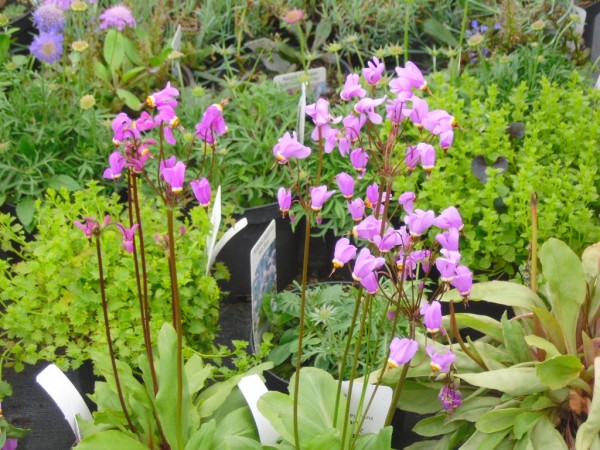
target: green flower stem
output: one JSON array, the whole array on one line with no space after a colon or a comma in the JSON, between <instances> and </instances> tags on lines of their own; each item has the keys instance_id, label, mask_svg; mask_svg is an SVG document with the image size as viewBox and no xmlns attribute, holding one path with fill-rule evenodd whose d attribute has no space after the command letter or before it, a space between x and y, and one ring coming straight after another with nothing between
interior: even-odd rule
<instances>
[{"instance_id":1,"label":"green flower stem","mask_svg":"<svg viewBox=\"0 0 600 450\"><path fill-rule=\"evenodd\" d=\"M293 409L294 440L296 449L301 449L300 444L298 422L298 402L300 378L301 361L303 345L303 338L305 318L306 295L308 272L309 251L311 228L311 210L307 209L306 213L305 230L305 236L302 275L302 286L300 311L298 347L295 371L294 396Z\"/></svg>"},{"instance_id":2,"label":"green flower stem","mask_svg":"<svg viewBox=\"0 0 600 450\"><path fill-rule=\"evenodd\" d=\"M391 404L386 417L385 426L389 426L390 425L397 407L403 388L404 383L410 366L407 362L403 367L398 383L395 388L394 391Z\"/></svg>"},{"instance_id":3,"label":"green flower stem","mask_svg":"<svg viewBox=\"0 0 600 450\"><path fill-rule=\"evenodd\" d=\"M127 409L123 395L117 368L111 335L108 313L108 308L106 296L106 291L104 281L104 275L102 259L102 252L101 247L100 238L97 234L95 237L98 263L99 276L102 305L105 329L110 358L114 376L119 401L129 427L134 434L137 434L137 430L132 421Z\"/></svg>"},{"instance_id":4,"label":"green flower stem","mask_svg":"<svg viewBox=\"0 0 600 450\"><path fill-rule=\"evenodd\" d=\"M463 15L461 25L461 31L459 39L458 49L458 53L456 65L456 71L451 74L456 76L460 73L460 69L462 48L466 31L468 18L469 0L465 0L465 5L463 11ZM454 76L451 78L454 79Z\"/></svg>"},{"instance_id":5,"label":"green flower stem","mask_svg":"<svg viewBox=\"0 0 600 450\"><path fill-rule=\"evenodd\" d=\"M409 58L409 26L412 14L410 3L406 2L405 6L406 8L405 12L404 31L404 61L405 65Z\"/></svg>"},{"instance_id":6,"label":"green flower stem","mask_svg":"<svg viewBox=\"0 0 600 450\"><path fill-rule=\"evenodd\" d=\"M153 355L152 344L150 329L150 312L148 294L148 281L144 237L141 215L137 181L137 177L132 177L133 202L135 211L136 222L139 226L137 232L139 239L141 270L142 268L142 280L143 295L140 296L140 306L145 345L153 383L154 393L157 394L158 390L158 385ZM136 276L138 276L138 263L136 253L136 246L134 246L134 258L136 265ZM131 215L131 206L130 208L130 227L134 224Z\"/></svg>"},{"instance_id":7,"label":"green flower stem","mask_svg":"<svg viewBox=\"0 0 600 450\"><path fill-rule=\"evenodd\" d=\"M531 196L531 204L532 226L531 249L530 274L530 287L532 291L537 292L538 290L538 225L537 202L538 198L535 192Z\"/></svg>"},{"instance_id":8,"label":"green flower stem","mask_svg":"<svg viewBox=\"0 0 600 450\"><path fill-rule=\"evenodd\" d=\"M170 271L172 295L173 323L175 329L177 333L177 399L176 424L178 439L181 448L183 448L182 408L183 406L183 357L182 353L183 341L183 334L181 312L176 265L173 209L170 207L167 208L169 259L169 267Z\"/></svg>"},{"instance_id":9,"label":"green flower stem","mask_svg":"<svg viewBox=\"0 0 600 450\"><path fill-rule=\"evenodd\" d=\"M453 300L449 301L451 331L461 348L465 353L485 371L489 370L488 369L484 362L476 355L468 349L461 337L460 333L456 319Z\"/></svg>"}]
</instances>

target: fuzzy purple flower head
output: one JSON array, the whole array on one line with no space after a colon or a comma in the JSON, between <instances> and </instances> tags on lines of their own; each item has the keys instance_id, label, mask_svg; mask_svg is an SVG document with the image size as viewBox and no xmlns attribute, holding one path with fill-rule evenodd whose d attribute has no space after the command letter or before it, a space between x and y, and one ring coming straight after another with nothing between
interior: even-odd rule
<instances>
[{"instance_id":1,"label":"fuzzy purple flower head","mask_svg":"<svg viewBox=\"0 0 600 450\"><path fill-rule=\"evenodd\" d=\"M32 15L35 27L41 32L48 33L60 33L63 31L65 24L65 16L63 10L54 4L43 4L34 11Z\"/></svg>"},{"instance_id":2,"label":"fuzzy purple flower head","mask_svg":"<svg viewBox=\"0 0 600 450\"><path fill-rule=\"evenodd\" d=\"M107 9L99 16L100 24L100 29L113 28L117 29L118 31L122 31L126 27L136 28L136 24L135 20L130 9L123 5L118 5Z\"/></svg>"},{"instance_id":3,"label":"fuzzy purple flower head","mask_svg":"<svg viewBox=\"0 0 600 450\"><path fill-rule=\"evenodd\" d=\"M70 9L71 5L75 0L44 0L40 3L43 5L52 5L57 7L63 10Z\"/></svg>"},{"instance_id":4,"label":"fuzzy purple flower head","mask_svg":"<svg viewBox=\"0 0 600 450\"><path fill-rule=\"evenodd\" d=\"M62 34L50 33L41 32L38 36L35 36L30 48L30 52L39 60L47 63L51 65L59 61L63 53L63 40L64 38Z\"/></svg>"}]
</instances>

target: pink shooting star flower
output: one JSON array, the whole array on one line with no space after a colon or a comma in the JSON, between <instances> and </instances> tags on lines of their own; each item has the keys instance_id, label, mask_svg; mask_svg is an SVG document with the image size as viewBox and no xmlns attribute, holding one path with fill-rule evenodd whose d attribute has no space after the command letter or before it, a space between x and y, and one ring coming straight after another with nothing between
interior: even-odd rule
<instances>
[{"instance_id":1,"label":"pink shooting star flower","mask_svg":"<svg viewBox=\"0 0 600 450\"><path fill-rule=\"evenodd\" d=\"M429 345L426 347L426 351L429 356L431 360L430 365L433 372L438 372L442 373L449 372L451 365L454 361L457 356L449 350L441 349L436 351L434 346Z\"/></svg>"},{"instance_id":2,"label":"pink shooting star flower","mask_svg":"<svg viewBox=\"0 0 600 450\"><path fill-rule=\"evenodd\" d=\"M382 220L376 218L372 215L368 216L353 228L353 235L357 238L366 240L370 242L374 242L374 237L380 234Z\"/></svg>"},{"instance_id":3,"label":"pink shooting star flower","mask_svg":"<svg viewBox=\"0 0 600 450\"><path fill-rule=\"evenodd\" d=\"M407 61L404 68L398 67L395 68L398 78L395 87L403 90L407 90L414 88L424 91L427 91L427 82L418 67L410 61Z\"/></svg>"},{"instance_id":4,"label":"pink shooting star flower","mask_svg":"<svg viewBox=\"0 0 600 450\"><path fill-rule=\"evenodd\" d=\"M139 131L140 132L144 132L148 130L155 128L160 125L155 122L153 117L147 112L143 111L138 119L131 124L131 128Z\"/></svg>"},{"instance_id":5,"label":"pink shooting star flower","mask_svg":"<svg viewBox=\"0 0 600 450\"><path fill-rule=\"evenodd\" d=\"M325 201L331 197L335 192L335 190L328 191L327 186L323 185L324 186L313 187L310 189L311 203L311 209L316 212L320 212Z\"/></svg>"},{"instance_id":6,"label":"pink shooting star flower","mask_svg":"<svg viewBox=\"0 0 600 450\"><path fill-rule=\"evenodd\" d=\"M83 217L84 223L77 221L73 221L74 225L81 229L87 238L91 239L94 234L100 230L100 225L95 219L88 217ZM110 216L106 215L104 219L104 226L107 226L110 222Z\"/></svg>"},{"instance_id":7,"label":"pink shooting star flower","mask_svg":"<svg viewBox=\"0 0 600 450\"><path fill-rule=\"evenodd\" d=\"M470 295L473 282L473 274L466 266L463 265L456 267L455 276L451 282L451 283L458 291L460 295L464 298L468 298Z\"/></svg>"},{"instance_id":8,"label":"pink shooting star flower","mask_svg":"<svg viewBox=\"0 0 600 450\"><path fill-rule=\"evenodd\" d=\"M311 153L311 149L303 145L298 141L296 132L293 132L291 136L289 132L286 132L283 137L279 139L278 144L273 149L273 153L279 164L286 164L289 160L289 158L293 158L302 159L308 157Z\"/></svg>"},{"instance_id":9,"label":"pink shooting star flower","mask_svg":"<svg viewBox=\"0 0 600 450\"><path fill-rule=\"evenodd\" d=\"M346 238L342 238L336 242L334 253L334 257L332 261L333 265L333 269L332 274L337 269L342 268L345 264L356 256L357 248L353 245L351 245L349 239Z\"/></svg>"},{"instance_id":10,"label":"pink shooting star flower","mask_svg":"<svg viewBox=\"0 0 600 450\"><path fill-rule=\"evenodd\" d=\"M423 127L430 132L435 135L439 135L440 133L449 129L456 125L456 119L445 110L432 110L423 118L422 123Z\"/></svg>"},{"instance_id":11,"label":"pink shooting star flower","mask_svg":"<svg viewBox=\"0 0 600 450\"><path fill-rule=\"evenodd\" d=\"M354 195L354 190L355 182L352 176L344 172L342 172L336 175L336 180L341 193L349 201Z\"/></svg>"},{"instance_id":12,"label":"pink shooting star flower","mask_svg":"<svg viewBox=\"0 0 600 450\"><path fill-rule=\"evenodd\" d=\"M418 237L425 233L433 224L435 216L435 213L431 210L425 211L417 209L413 212L405 217L405 222L410 232L411 236Z\"/></svg>"},{"instance_id":13,"label":"pink shooting star flower","mask_svg":"<svg viewBox=\"0 0 600 450\"><path fill-rule=\"evenodd\" d=\"M105 178L115 180L122 176L122 172L125 167L127 163L126 158L118 151L114 151L109 157L109 167L104 171L103 176Z\"/></svg>"},{"instance_id":14,"label":"pink shooting star flower","mask_svg":"<svg viewBox=\"0 0 600 450\"><path fill-rule=\"evenodd\" d=\"M198 137L204 141L209 145L214 145L217 136L224 135L228 130L223 114L223 106L220 104L213 104L205 111L200 122L196 126L196 137Z\"/></svg>"},{"instance_id":15,"label":"pink shooting star flower","mask_svg":"<svg viewBox=\"0 0 600 450\"><path fill-rule=\"evenodd\" d=\"M311 139L317 143L320 139L324 140L324 150L327 154L331 153L337 144L338 135L340 131L327 125L315 127L311 135Z\"/></svg>"},{"instance_id":16,"label":"pink shooting star flower","mask_svg":"<svg viewBox=\"0 0 600 450\"><path fill-rule=\"evenodd\" d=\"M174 110L177 106L177 102L175 99L175 97L179 96L179 91L175 88L171 86L169 81L166 86L163 90L154 93L147 97L146 102L147 105L152 108L164 106L168 106Z\"/></svg>"},{"instance_id":17,"label":"pink shooting star flower","mask_svg":"<svg viewBox=\"0 0 600 450\"><path fill-rule=\"evenodd\" d=\"M362 149L362 148L358 148L350 152L350 160L353 166L358 172L358 179L362 179L366 172L366 168L369 158L369 154Z\"/></svg>"},{"instance_id":18,"label":"pink shooting star flower","mask_svg":"<svg viewBox=\"0 0 600 450\"><path fill-rule=\"evenodd\" d=\"M177 162L177 160L176 156L172 156L164 160L159 163L159 172L162 176L163 170L169 168L173 168Z\"/></svg>"},{"instance_id":19,"label":"pink shooting star flower","mask_svg":"<svg viewBox=\"0 0 600 450\"><path fill-rule=\"evenodd\" d=\"M438 301L434 301L430 303L425 302L421 308L419 313L423 316L423 320L428 332L432 334L438 333L442 325L442 314L441 305Z\"/></svg>"},{"instance_id":20,"label":"pink shooting star flower","mask_svg":"<svg viewBox=\"0 0 600 450\"><path fill-rule=\"evenodd\" d=\"M458 251L459 237L459 232L457 228L449 228L448 231L438 234L435 239L443 248L449 250L454 251ZM435 219L434 224L435 226Z\"/></svg>"},{"instance_id":21,"label":"pink shooting star flower","mask_svg":"<svg viewBox=\"0 0 600 450\"><path fill-rule=\"evenodd\" d=\"M313 121L316 126L321 126L329 124L330 122L337 123L342 119L340 118L332 118L329 112L329 102L323 98L319 98L316 103L311 104L306 106L305 112Z\"/></svg>"},{"instance_id":22,"label":"pink shooting star flower","mask_svg":"<svg viewBox=\"0 0 600 450\"><path fill-rule=\"evenodd\" d=\"M429 107L427 101L420 98L421 97L413 96L412 99L412 108L405 111L405 113L410 119L417 128L423 128L423 121L429 112Z\"/></svg>"},{"instance_id":23,"label":"pink shooting star flower","mask_svg":"<svg viewBox=\"0 0 600 450\"><path fill-rule=\"evenodd\" d=\"M373 236L373 242L383 254L389 252L394 248L402 244L401 237L397 230L391 229L385 233L383 237L379 235Z\"/></svg>"},{"instance_id":24,"label":"pink shooting star flower","mask_svg":"<svg viewBox=\"0 0 600 450\"><path fill-rule=\"evenodd\" d=\"M439 216L435 220L433 224L439 228L444 229L457 228L460 232L464 227L463 222L459 212L454 206L451 206L441 212Z\"/></svg>"},{"instance_id":25,"label":"pink shooting star flower","mask_svg":"<svg viewBox=\"0 0 600 450\"><path fill-rule=\"evenodd\" d=\"M342 122L344 126L346 132L346 136L353 142L359 139L359 135L362 128L366 122L366 117L363 115L356 116L351 114L345 117Z\"/></svg>"},{"instance_id":26,"label":"pink shooting star flower","mask_svg":"<svg viewBox=\"0 0 600 450\"><path fill-rule=\"evenodd\" d=\"M165 167L161 172L161 174L166 183L170 185L171 189L171 192L178 194L182 192L185 178L186 165L183 162L179 161L172 167Z\"/></svg>"},{"instance_id":27,"label":"pink shooting star flower","mask_svg":"<svg viewBox=\"0 0 600 450\"><path fill-rule=\"evenodd\" d=\"M131 127L133 122L126 113L119 113L113 120L112 124L113 134L113 145L118 146L125 140L133 138L139 138L140 134L136 129Z\"/></svg>"},{"instance_id":28,"label":"pink shooting star flower","mask_svg":"<svg viewBox=\"0 0 600 450\"><path fill-rule=\"evenodd\" d=\"M405 193L401 194L398 200L398 203L401 204L404 210L407 214L411 214L413 211L414 202L416 198L416 196L414 192L403 192Z\"/></svg>"},{"instance_id":29,"label":"pink shooting star flower","mask_svg":"<svg viewBox=\"0 0 600 450\"><path fill-rule=\"evenodd\" d=\"M122 235L123 239L122 248L129 253L133 253L134 249L134 236L135 232L139 226L138 224L134 224L130 229L125 228L122 224L118 223L117 225Z\"/></svg>"},{"instance_id":30,"label":"pink shooting star flower","mask_svg":"<svg viewBox=\"0 0 600 450\"><path fill-rule=\"evenodd\" d=\"M211 199L211 189L209 181L205 178L201 178L200 180L194 180L190 182L190 185L196 198L201 206L205 208L209 207Z\"/></svg>"},{"instance_id":31,"label":"pink shooting star flower","mask_svg":"<svg viewBox=\"0 0 600 450\"><path fill-rule=\"evenodd\" d=\"M366 188L366 198L365 205L369 208L374 208L374 204L375 205L378 203L379 197L379 187L377 183L374 183Z\"/></svg>"},{"instance_id":32,"label":"pink shooting star flower","mask_svg":"<svg viewBox=\"0 0 600 450\"><path fill-rule=\"evenodd\" d=\"M435 166L436 158L436 154L435 149L432 145L425 143L420 143L416 146L416 150L419 152L421 164L424 170L429 173L432 171Z\"/></svg>"},{"instance_id":33,"label":"pink shooting star flower","mask_svg":"<svg viewBox=\"0 0 600 450\"><path fill-rule=\"evenodd\" d=\"M340 96L343 100L348 101L352 98L355 97L363 98L366 94L366 90L361 87L360 82L360 78L358 74L349 74L346 79L343 90L341 91Z\"/></svg>"},{"instance_id":34,"label":"pink shooting star flower","mask_svg":"<svg viewBox=\"0 0 600 450\"><path fill-rule=\"evenodd\" d=\"M440 273L440 277L442 281L446 283L450 283L454 278L456 273L456 269L459 262L461 258L460 252L443 249L439 252L444 256L437 258L435 263L437 268Z\"/></svg>"},{"instance_id":35,"label":"pink shooting star flower","mask_svg":"<svg viewBox=\"0 0 600 450\"><path fill-rule=\"evenodd\" d=\"M439 138L440 136L440 142L439 140L440 147L444 150L446 150L452 146L454 136L454 132L452 128L449 129L440 133Z\"/></svg>"},{"instance_id":36,"label":"pink shooting star flower","mask_svg":"<svg viewBox=\"0 0 600 450\"><path fill-rule=\"evenodd\" d=\"M395 337L390 344L390 354L388 360L388 366L391 368L396 368L411 361L418 349L418 344L416 341L406 338L399 338Z\"/></svg>"},{"instance_id":37,"label":"pink shooting star flower","mask_svg":"<svg viewBox=\"0 0 600 450\"><path fill-rule=\"evenodd\" d=\"M385 264L384 258L373 256L367 248L363 248L356 259L352 273L353 279L361 284L368 292L372 294L376 292L378 288L378 281L375 271Z\"/></svg>"},{"instance_id":38,"label":"pink shooting star flower","mask_svg":"<svg viewBox=\"0 0 600 450\"><path fill-rule=\"evenodd\" d=\"M373 59L367 63L367 67L362 69L362 73L365 79L369 85L374 86L378 84L382 77L385 67L384 63L379 61L378 57L373 57Z\"/></svg>"},{"instance_id":39,"label":"pink shooting star flower","mask_svg":"<svg viewBox=\"0 0 600 450\"><path fill-rule=\"evenodd\" d=\"M376 124L381 124L383 120L381 115L375 112L375 108L383 103L386 99L385 95L384 97L378 99L374 99L366 97L357 102L354 108L356 112L362 115L366 115L371 123Z\"/></svg>"},{"instance_id":40,"label":"pink shooting star flower","mask_svg":"<svg viewBox=\"0 0 600 450\"><path fill-rule=\"evenodd\" d=\"M404 160L408 171L411 172L415 169L419 162L421 157L421 155L416 146L408 146L406 149Z\"/></svg>"},{"instance_id":41,"label":"pink shooting star flower","mask_svg":"<svg viewBox=\"0 0 600 450\"><path fill-rule=\"evenodd\" d=\"M386 105L386 111L387 113L386 118L392 123L398 125L406 118L410 116L406 113L411 111L405 108L406 104L406 99L396 98L395 99L389 100Z\"/></svg>"},{"instance_id":42,"label":"pink shooting star flower","mask_svg":"<svg viewBox=\"0 0 600 450\"><path fill-rule=\"evenodd\" d=\"M348 202L347 206L351 216L355 222L359 222L363 219L365 212L365 208L364 201L359 198L352 201Z\"/></svg>"},{"instance_id":43,"label":"pink shooting star flower","mask_svg":"<svg viewBox=\"0 0 600 450\"><path fill-rule=\"evenodd\" d=\"M282 213L282 218L284 218L291 208L292 200L292 195L290 189L285 189L284 187L280 187L278 191L277 197L278 197L279 208Z\"/></svg>"}]
</instances>

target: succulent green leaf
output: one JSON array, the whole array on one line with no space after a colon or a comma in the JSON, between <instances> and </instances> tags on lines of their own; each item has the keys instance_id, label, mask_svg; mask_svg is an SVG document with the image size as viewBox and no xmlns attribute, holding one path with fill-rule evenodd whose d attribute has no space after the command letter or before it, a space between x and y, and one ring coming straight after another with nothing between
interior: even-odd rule
<instances>
[{"instance_id":1,"label":"succulent green leaf","mask_svg":"<svg viewBox=\"0 0 600 450\"><path fill-rule=\"evenodd\" d=\"M576 356L570 355L562 355L547 360L536 365L536 373L540 380L547 386L554 390L562 388L568 385L572 381L579 377L580 373L583 368L581 361Z\"/></svg>"},{"instance_id":2,"label":"succulent green leaf","mask_svg":"<svg viewBox=\"0 0 600 450\"><path fill-rule=\"evenodd\" d=\"M570 354L576 354L576 328L581 306L585 300L586 292L586 284L581 262L575 253L562 241L552 238L542 245L539 253L543 274L547 281L551 294L552 311L563 328L567 348Z\"/></svg>"}]
</instances>

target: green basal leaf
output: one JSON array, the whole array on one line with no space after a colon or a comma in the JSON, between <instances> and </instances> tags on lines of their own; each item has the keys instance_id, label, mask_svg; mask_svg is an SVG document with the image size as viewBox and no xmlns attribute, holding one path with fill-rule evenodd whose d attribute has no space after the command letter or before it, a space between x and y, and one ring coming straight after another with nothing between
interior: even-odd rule
<instances>
[{"instance_id":1,"label":"green basal leaf","mask_svg":"<svg viewBox=\"0 0 600 450\"><path fill-rule=\"evenodd\" d=\"M515 422L517 415L523 411L519 408L507 408L505 409L500 409L487 412L477 420L476 425L477 430L489 434L497 432L512 427Z\"/></svg>"},{"instance_id":2,"label":"green basal leaf","mask_svg":"<svg viewBox=\"0 0 600 450\"><path fill-rule=\"evenodd\" d=\"M555 450L569 450L563 438L550 421L550 419L546 416L542 416L537 422L531 433L531 442L534 449Z\"/></svg>"},{"instance_id":3,"label":"green basal leaf","mask_svg":"<svg viewBox=\"0 0 600 450\"><path fill-rule=\"evenodd\" d=\"M520 396L548 390L548 388L536 375L536 369L533 367L511 367L509 368L479 373L461 374L455 375L474 386L483 387L500 391L515 396Z\"/></svg>"},{"instance_id":4,"label":"green basal leaf","mask_svg":"<svg viewBox=\"0 0 600 450\"><path fill-rule=\"evenodd\" d=\"M103 450L111 448L117 449L138 450L148 450L147 446L140 443L132 436L121 431L115 430L108 430L93 434L80 442L77 446L78 449L87 450Z\"/></svg>"},{"instance_id":5,"label":"green basal leaf","mask_svg":"<svg viewBox=\"0 0 600 450\"><path fill-rule=\"evenodd\" d=\"M487 282L477 283L473 285L469 301L485 301L502 305L522 308L530 310L534 307L543 307L544 303L540 297L527 287L519 284L502 281L491 281ZM462 297L455 288L444 295L440 300L446 302L450 300L458 301L462 301Z\"/></svg>"},{"instance_id":6,"label":"green basal leaf","mask_svg":"<svg viewBox=\"0 0 600 450\"><path fill-rule=\"evenodd\" d=\"M547 340L535 335L529 335L524 337L527 344L531 347L535 347L546 352L547 358L552 358L560 355L560 353L554 344L553 344Z\"/></svg>"},{"instance_id":7,"label":"green basal leaf","mask_svg":"<svg viewBox=\"0 0 600 450\"><path fill-rule=\"evenodd\" d=\"M437 436L443 434L447 434L455 430L460 426L460 422L456 421L448 422L449 416L444 413L435 416L426 418L421 420L413 427L413 431L422 436L429 437Z\"/></svg>"},{"instance_id":8,"label":"green basal leaf","mask_svg":"<svg viewBox=\"0 0 600 450\"><path fill-rule=\"evenodd\" d=\"M97 77L101 80L108 84L110 84L110 79L108 70L100 61L96 60L94 60L94 72Z\"/></svg>"},{"instance_id":9,"label":"green basal leaf","mask_svg":"<svg viewBox=\"0 0 600 450\"><path fill-rule=\"evenodd\" d=\"M19 220L22 224L26 227L32 224L35 211L35 200L30 197L25 197L17 204L16 209L16 213Z\"/></svg>"},{"instance_id":10,"label":"green basal leaf","mask_svg":"<svg viewBox=\"0 0 600 450\"><path fill-rule=\"evenodd\" d=\"M334 428L330 428L323 431L312 439L307 443L302 446L309 450L320 450L330 448L341 448L341 434L340 430Z\"/></svg>"},{"instance_id":11,"label":"green basal leaf","mask_svg":"<svg viewBox=\"0 0 600 450\"><path fill-rule=\"evenodd\" d=\"M201 428L199 429L193 434L185 447L185 450L190 450L215 448L216 444L215 436L216 428L216 423L215 419L210 421L202 424Z\"/></svg>"},{"instance_id":12,"label":"green basal leaf","mask_svg":"<svg viewBox=\"0 0 600 450\"><path fill-rule=\"evenodd\" d=\"M465 420L471 422L476 422L485 412L489 411L500 404L501 400L496 397L474 397L464 401L460 408L457 409L449 418L450 422Z\"/></svg>"},{"instance_id":13,"label":"green basal leaf","mask_svg":"<svg viewBox=\"0 0 600 450\"><path fill-rule=\"evenodd\" d=\"M471 328L485 334L500 343L503 343L502 325L496 320L488 316L468 313L457 313L455 316L460 329L467 328ZM449 319L446 315L444 323L449 323Z\"/></svg>"},{"instance_id":14,"label":"green basal leaf","mask_svg":"<svg viewBox=\"0 0 600 450\"><path fill-rule=\"evenodd\" d=\"M484 433L478 430L459 448L462 450L484 450L493 449L497 447L506 437L510 430L506 429L504 430L495 432L490 434Z\"/></svg>"},{"instance_id":15,"label":"green basal leaf","mask_svg":"<svg viewBox=\"0 0 600 450\"><path fill-rule=\"evenodd\" d=\"M103 54L105 61L106 61L111 72L117 71L122 65L125 55L125 50L124 37L121 32L120 32L115 29L110 29L107 34L104 41Z\"/></svg>"},{"instance_id":16,"label":"green basal leaf","mask_svg":"<svg viewBox=\"0 0 600 450\"><path fill-rule=\"evenodd\" d=\"M520 439L534 427L537 422L544 414L540 412L525 411L517 415L514 422L513 429L513 433L516 438Z\"/></svg>"},{"instance_id":17,"label":"green basal leaf","mask_svg":"<svg viewBox=\"0 0 600 450\"><path fill-rule=\"evenodd\" d=\"M545 308L534 308L533 312L540 322L550 342L555 345L560 354L566 353L566 346L564 334L561 325L553 314Z\"/></svg>"},{"instance_id":18,"label":"green basal leaf","mask_svg":"<svg viewBox=\"0 0 600 450\"><path fill-rule=\"evenodd\" d=\"M576 437L576 448L579 449L590 448L594 440L597 440L600 432L600 357L596 357L594 360L594 387L592 400L586 421L578 429Z\"/></svg>"},{"instance_id":19,"label":"green basal leaf","mask_svg":"<svg viewBox=\"0 0 600 450\"><path fill-rule=\"evenodd\" d=\"M542 245L539 253L543 274L547 281L551 294L552 311L561 325L565 336L566 345L569 353L576 354L576 329L581 306L585 300L586 292L585 278L580 260L577 256L564 242L551 238Z\"/></svg>"},{"instance_id":20,"label":"green basal leaf","mask_svg":"<svg viewBox=\"0 0 600 450\"><path fill-rule=\"evenodd\" d=\"M582 255L582 267L586 280L586 281L590 282L596 279L597 276L600 275L600 242L595 244L591 245L585 249Z\"/></svg>"},{"instance_id":21,"label":"green basal leaf","mask_svg":"<svg viewBox=\"0 0 600 450\"><path fill-rule=\"evenodd\" d=\"M433 18L428 18L423 24L423 30L432 37L440 44L448 45L452 47L457 47L458 43L454 35L446 28L444 24Z\"/></svg>"},{"instance_id":22,"label":"green basal leaf","mask_svg":"<svg viewBox=\"0 0 600 450\"><path fill-rule=\"evenodd\" d=\"M506 351L499 349L499 348L481 341L476 341L472 344L477 354L481 359L489 370L496 370L505 368L513 362L513 356Z\"/></svg>"},{"instance_id":23,"label":"green basal leaf","mask_svg":"<svg viewBox=\"0 0 600 450\"><path fill-rule=\"evenodd\" d=\"M199 355L193 354L188 360L185 365L185 371L189 386L190 395L194 395L203 388L207 379L211 376L214 371L214 367L204 364L201 357Z\"/></svg>"},{"instance_id":24,"label":"green basal leaf","mask_svg":"<svg viewBox=\"0 0 600 450\"><path fill-rule=\"evenodd\" d=\"M391 442L392 438L393 428L388 426L380 430L378 434L368 434L359 436L356 443L355 450L391 450Z\"/></svg>"},{"instance_id":25,"label":"green basal leaf","mask_svg":"<svg viewBox=\"0 0 600 450\"><path fill-rule=\"evenodd\" d=\"M59 190L64 187L69 191L74 191L82 188L81 187L80 184L70 176L62 174L54 176L48 180L48 186L53 188Z\"/></svg>"},{"instance_id":26,"label":"green basal leaf","mask_svg":"<svg viewBox=\"0 0 600 450\"><path fill-rule=\"evenodd\" d=\"M568 385L572 381L578 378L583 368L582 364L578 357L570 355L562 355L547 360L536 365L536 373L539 379L547 386L554 390L562 388Z\"/></svg>"},{"instance_id":27,"label":"green basal leaf","mask_svg":"<svg viewBox=\"0 0 600 450\"><path fill-rule=\"evenodd\" d=\"M27 134L23 134L19 140L18 145L18 153L27 157L27 159L32 160L35 158L36 150L36 143L34 139L31 135Z\"/></svg>"},{"instance_id":28,"label":"green basal leaf","mask_svg":"<svg viewBox=\"0 0 600 450\"><path fill-rule=\"evenodd\" d=\"M512 356L514 363L520 363L530 361L532 358L529 348L524 338L525 332L520 322L508 320L506 314L503 314L502 320L504 343L507 349L507 352Z\"/></svg>"},{"instance_id":29,"label":"green basal leaf","mask_svg":"<svg viewBox=\"0 0 600 450\"><path fill-rule=\"evenodd\" d=\"M437 396L441 387L441 383L415 381L407 379L404 383L401 397L398 406L401 410L422 414L428 414L437 412L440 408L440 403Z\"/></svg>"},{"instance_id":30,"label":"green basal leaf","mask_svg":"<svg viewBox=\"0 0 600 450\"><path fill-rule=\"evenodd\" d=\"M258 409L282 437L289 442L294 442L293 421L293 399L287 395L279 392L269 391L260 397L258 404ZM299 416L299 425L304 422L305 418ZM311 429L316 429L320 431L318 427L311 426Z\"/></svg>"}]
</instances>

